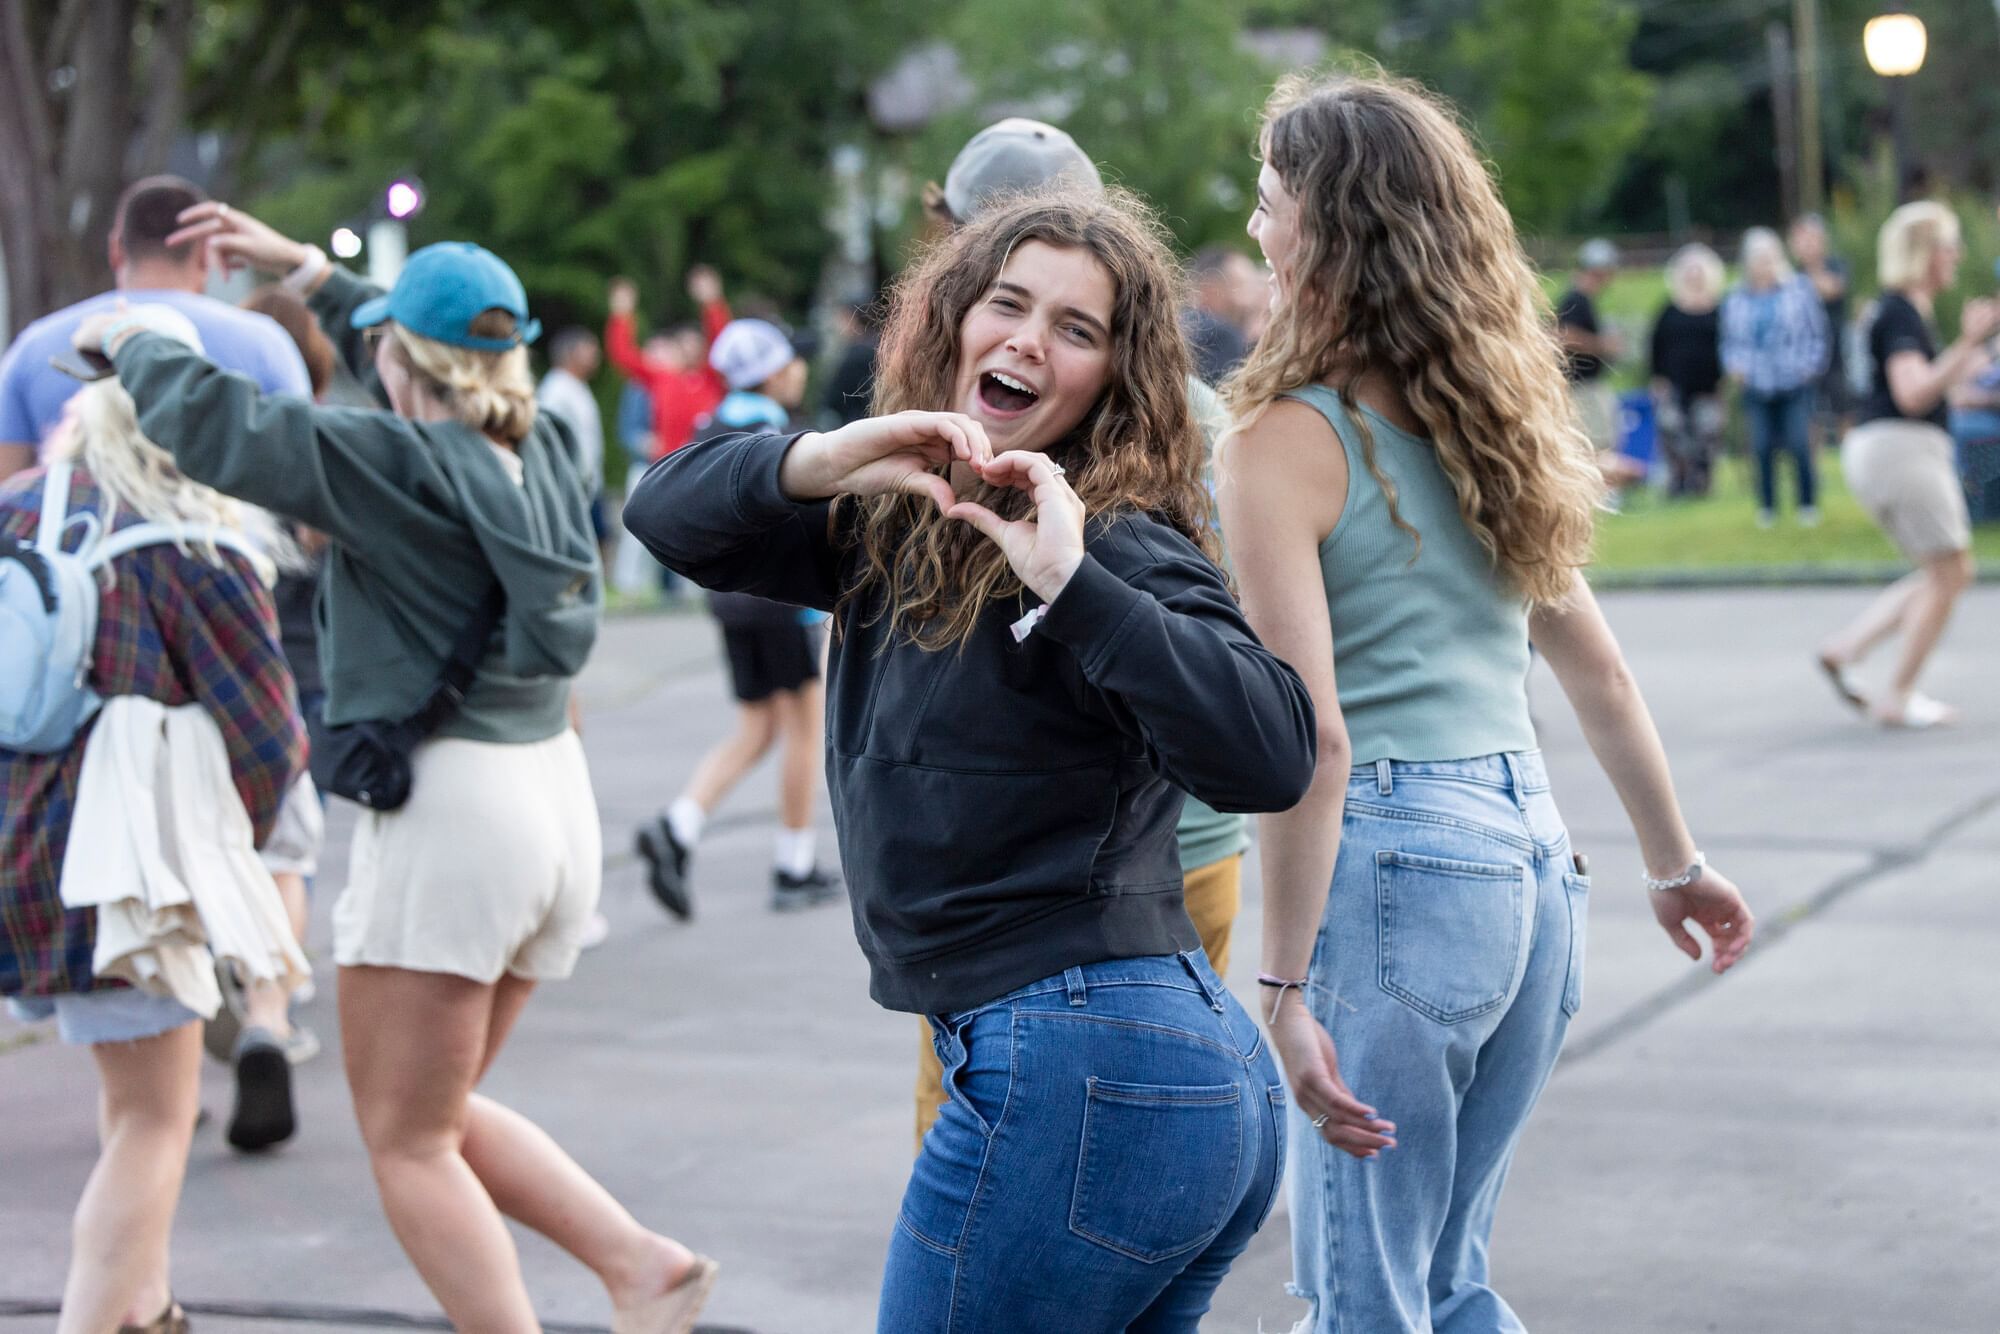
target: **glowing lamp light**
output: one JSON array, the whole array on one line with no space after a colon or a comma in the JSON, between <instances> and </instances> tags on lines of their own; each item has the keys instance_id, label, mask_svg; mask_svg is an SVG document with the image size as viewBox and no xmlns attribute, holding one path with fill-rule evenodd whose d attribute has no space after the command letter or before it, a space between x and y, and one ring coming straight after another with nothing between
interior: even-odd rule
<instances>
[{"instance_id":1,"label":"glowing lamp light","mask_svg":"<svg viewBox=\"0 0 2000 1334\"><path fill-rule=\"evenodd\" d=\"M405 180L397 180L388 187L386 195L386 206L388 214L394 219L405 220L416 214L423 206L423 195L415 184Z\"/></svg>"},{"instance_id":2,"label":"glowing lamp light","mask_svg":"<svg viewBox=\"0 0 2000 1334\"><path fill-rule=\"evenodd\" d=\"M352 228L341 227L334 230L330 239L330 249L335 256L344 260L353 259L361 253L363 246L362 238Z\"/></svg>"},{"instance_id":3,"label":"glowing lamp light","mask_svg":"<svg viewBox=\"0 0 2000 1334\"><path fill-rule=\"evenodd\" d=\"M1880 77L1900 77L1912 75L1922 67L1927 53L1927 31L1920 18L1906 13L1889 13L1869 20L1864 29L1864 50L1869 66Z\"/></svg>"}]
</instances>

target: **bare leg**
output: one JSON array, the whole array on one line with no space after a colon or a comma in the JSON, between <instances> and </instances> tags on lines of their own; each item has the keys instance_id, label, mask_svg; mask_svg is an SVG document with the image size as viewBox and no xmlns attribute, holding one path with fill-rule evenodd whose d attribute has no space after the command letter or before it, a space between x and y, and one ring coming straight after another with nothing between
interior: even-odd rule
<instances>
[{"instance_id":1,"label":"bare leg","mask_svg":"<svg viewBox=\"0 0 2000 1334\"><path fill-rule=\"evenodd\" d=\"M258 981L250 984L245 990L244 1028L264 1028L281 1041L290 1034L289 1005L290 993L275 981Z\"/></svg>"},{"instance_id":2,"label":"bare leg","mask_svg":"<svg viewBox=\"0 0 2000 1334\"><path fill-rule=\"evenodd\" d=\"M1932 558L1922 570L1923 583L1907 619L1902 651L1888 691L1878 705L1878 716L1900 718L1921 672L1946 627L1959 596L1972 583L1975 564L1969 550Z\"/></svg>"},{"instance_id":3,"label":"bare leg","mask_svg":"<svg viewBox=\"0 0 2000 1334\"><path fill-rule=\"evenodd\" d=\"M168 1256L171 1231L198 1111L201 1026L193 1022L139 1042L97 1044L91 1049L99 1071L101 1152L78 1203L74 1217L72 1257L63 1298L58 1334L101 1334L123 1322L144 1323L156 1317L169 1302Z\"/></svg>"},{"instance_id":4,"label":"bare leg","mask_svg":"<svg viewBox=\"0 0 2000 1334\"><path fill-rule=\"evenodd\" d=\"M1823 644L1820 653L1821 660L1837 668L1857 664L1873 649L1903 626L1913 604L1925 585L1927 574L1921 568L1895 582L1886 589L1852 622Z\"/></svg>"},{"instance_id":5,"label":"bare leg","mask_svg":"<svg viewBox=\"0 0 2000 1334\"><path fill-rule=\"evenodd\" d=\"M685 1276L695 1257L677 1242L646 1230L542 1130L527 1118L480 1094L471 1096L463 1155L502 1213L546 1236L598 1274L617 1309L629 1308L668 1291ZM497 984L486 1059L488 1069L533 989L534 982L509 976Z\"/></svg>"},{"instance_id":6,"label":"bare leg","mask_svg":"<svg viewBox=\"0 0 2000 1334\"><path fill-rule=\"evenodd\" d=\"M306 941L309 921L309 905L304 875L294 872L276 872L274 877L294 939L303 947Z\"/></svg>"},{"instance_id":7,"label":"bare leg","mask_svg":"<svg viewBox=\"0 0 2000 1334\"><path fill-rule=\"evenodd\" d=\"M802 830L812 824L814 794L823 762L823 687L815 680L796 690L779 692L772 698L782 745L779 802L780 821L787 830Z\"/></svg>"},{"instance_id":8,"label":"bare leg","mask_svg":"<svg viewBox=\"0 0 2000 1334\"><path fill-rule=\"evenodd\" d=\"M776 735L777 717L772 700L739 704L737 731L708 752L699 763L683 794L711 813L722 799L768 751Z\"/></svg>"},{"instance_id":9,"label":"bare leg","mask_svg":"<svg viewBox=\"0 0 2000 1334\"><path fill-rule=\"evenodd\" d=\"M469 1099L486 1061L496 987L453 975L351 965L340 970L339 1003L346 1069L357 1116L387 1217L406 1253L456 1328L501 1334L533 1334L540 1329L522 1278L515 1247L495 1203L460 1152L469 1126Z\"/></svg>"}]
</instances>

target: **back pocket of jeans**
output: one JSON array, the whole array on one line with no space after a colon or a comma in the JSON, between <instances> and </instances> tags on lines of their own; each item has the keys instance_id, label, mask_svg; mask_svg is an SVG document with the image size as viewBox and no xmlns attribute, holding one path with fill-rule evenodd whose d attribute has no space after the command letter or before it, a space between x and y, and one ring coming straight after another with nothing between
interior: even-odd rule
<instances>
[{"instance_id":1,"label":"back pocket of jeans","mask_svg":"<svg viewBox=\"0 0 2000 1334\"><path fill-rule=\"evenodd\" d=\"M1234 1211L1243 1138L1241 1094L1237 1085L1167 1086L1117 1083L1092 1077L1087 1082L1088 1093L1069 1225L1077 1236L1149 1265L1184 1254L1210 1242Z\"/></svg>"},{"instance_id":2,"label":"back pocket of jeans","mask_svg":"<svg viewBox=\"0 0 2000 1334\"><path fill-rule=\"evenodd\" d=\"M1568 908L1570 932L1569 959L1562 1008L1567 1017L1574 1018L1579 1011L1583 992L1590 880L1582 875L1565 873L1563 879Z\"/></svg>"},{"instance_id":3,"label":"back pocket of jeans","mask_svg":"<svg viewBox=\"0 0 2000 1334\"><path fill-rule=\"evenodd\" d=\"M1480 863L1386 850L1377 852L1378 923L1381 989L1440 1023L1459 1023L1489 1012L1503 1003L1513 985L1523 940L1524 867L1515 865Z\"/></svg>"}]
</instances>

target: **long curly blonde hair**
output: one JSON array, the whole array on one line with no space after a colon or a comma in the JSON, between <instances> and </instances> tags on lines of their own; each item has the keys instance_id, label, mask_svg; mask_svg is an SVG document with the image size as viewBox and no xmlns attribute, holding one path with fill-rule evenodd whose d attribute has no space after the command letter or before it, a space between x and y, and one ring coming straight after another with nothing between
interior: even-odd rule
<instances>
[{"instance_id":1,"label":"long curly blonde hair","mask_svg":"<svg viewBox=\"0 0 2000 1334\"><path fill-rule=\"evenodd\" d=\"M995 284L1011 252L1025 241L1087 251L1105 268L1113 284L1111 377L1101 398L1066 437L1048 447L1095 523L1129 511L1149 512L1191 538L1213 559L1217 555L1202 477L1204 444L1188 402L1189 354L1178 316L1182 282L1160 225L1144 202L1122 189L1091 197L1058 190L989 206L970 224L937 241L896 286L881 350L873 410L877 415L906 410L953 410L964 318ZM888 617L892 632L928 650L964 644L988 603L1018 597L1023 589L998 547L968 524L943 517L930 499L898 494L837 502L833 520L860 550L860 570L842 600L871 599L866 624ZM1032 505L1025 493L980 484L969 496L1007 518L1026 517Z\"/></svg>"},{"instance_id":2,"label":"long curly blonde hair","mask_svg":"<svg viewBox=\"0 0 2000 1334\"><path fill-rule=\"evenodd\" d=\"M1446 105L1412 82L1374 74L1285 79L1266 104L1261 154L1298 202L1299 242L1289 291L1252 355L1223 388L1239 427L1254 421L1283 393L1316 382L1328 382L1351 409L1360 377L1379 373L1400 392L1421 422L1456 495L1461 517L1493 559L1502 583L1534 606L1559 602L1591 555L1594 519L1604 489L1562 377L1550 308L1485 164ZM1373 433L1357 413L1367 467L1386 492L1393 521L1421 546L1421 537L1398 513L1394 488L1376 462Z\"/></svg>"}]
</instances>

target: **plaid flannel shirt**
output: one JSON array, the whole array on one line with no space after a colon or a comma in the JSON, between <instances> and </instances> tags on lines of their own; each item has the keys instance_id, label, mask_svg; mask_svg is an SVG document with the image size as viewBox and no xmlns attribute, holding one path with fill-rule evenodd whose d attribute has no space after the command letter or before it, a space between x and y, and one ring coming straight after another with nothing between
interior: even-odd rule
<instances>
[{"instance_id":1,"label":"plaid flannel shirt","mask_svg":"<svg viewBox=\"0 0 2000 1334\"><path fill-rule=\"evenodd\" d=\"M1766 396L1787 393L1812 385L1828 367L1831 347L1824 306L1807 278L1796 274L1761 298L1744 286L1731 291L1721 306L1721 356L1726 371L1741 378L1749 391ZM1761 318L1760 300L1771 303Z\"/></svg>"},{"instance_id":2,"label":"plaid flannel shirt","mask_svg":"<svg viewBox=\"0 0 2000 1334\"><path fill-rule=\"evenodd\" d=\"M270 834L283 799L303 767L305 744L292 678L280 649L272 597L240 555L223 552L224 568L166 545L143 548L114 562L115 582L102 588L90 683L100 695L139 695L172 706L200 703L220 725L236 786L261 844ZM0 994L43 995L92 990L95 913L63 908L59 885L89 725L64 752L35 756L0 748ZM0 534L30 541L37 527L43 472L34 468L0 483ZM80 469L73 479L70 512L99 509L98 490ZM114 529L140 521L131 511L122 511Z\"/></svg>"}]
</instances>

